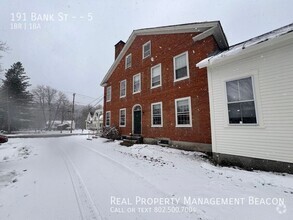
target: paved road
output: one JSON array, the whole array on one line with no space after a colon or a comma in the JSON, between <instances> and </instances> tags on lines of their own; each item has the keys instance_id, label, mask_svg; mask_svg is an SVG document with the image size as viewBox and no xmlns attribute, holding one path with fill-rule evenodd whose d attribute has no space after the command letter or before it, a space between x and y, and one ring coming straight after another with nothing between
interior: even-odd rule
<instances>
[{"instance_id":1,"label":"paved road","mask_svg":"<svg viewBox=\"0 0 293 220\"><path fill-rule=\"evenodd\" d=\"M196 219L186 214L179 215L146 213L149 207L141 204L135 204L135 198L170 197L165 193L146 180L142 174L138 173L123 162L124 157L112 159L111 151L99 150L99 147L95 145L94 141L90 142L80 137L64 137L62 138L28 139L19 139L11 140L11 144L26 146L29 150L29 154L27 158L9 162L1 166L5 169L14 169L17 174L17 182L8 186L0 191L0 219L28 219L32 220L59 219L66 219L70 220L79 219L152 219ZM129 214L128 210L135 208L135 214Z\"/></svg>"}]
</instances>

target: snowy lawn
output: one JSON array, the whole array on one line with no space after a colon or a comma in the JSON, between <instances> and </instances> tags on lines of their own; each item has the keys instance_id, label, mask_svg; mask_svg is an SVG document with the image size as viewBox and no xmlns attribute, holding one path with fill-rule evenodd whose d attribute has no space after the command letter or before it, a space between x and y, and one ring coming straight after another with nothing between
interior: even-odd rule
<instances>
[{"instance_id":1,"label":"snowy lawn","mask_svg":"<svg viewBox=\"0 0 293 220\"><path fill-rule=\"evenodd\" d=\"M286 174L277 174L257 171L252 172L231 168L214 166L207 161L202 153L190 152L150 145L135 145L131 147L120 146L118 142L108 142L101 138L86 141L86 136L72 136L59 138L10 139L9 142L0 146L0 219L110 219L124 220L137 219L248 219L293 219L293 176Z\"/></svg>"}]
</instances>

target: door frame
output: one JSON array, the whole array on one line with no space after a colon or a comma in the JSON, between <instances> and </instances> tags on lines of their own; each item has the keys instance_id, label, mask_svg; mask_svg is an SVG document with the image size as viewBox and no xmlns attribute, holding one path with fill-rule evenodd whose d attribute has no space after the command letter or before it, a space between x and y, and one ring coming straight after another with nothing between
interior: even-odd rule
<instances>
[{"instance_id":1,"label":"door frame","mask_svg":"<svg viewBox=\"0 0 293 220\"><path fill-rule=\"evenodd\" d=\"M141 115L140 120L141 124L140 122L141 125L141 130L140 128L141 132L140 136L142 133L142 106L139 104L135 104L132 108L132 133L134 136L134 111L135 107L139 106L140 107Z\"/></svg>"}]
</instances>

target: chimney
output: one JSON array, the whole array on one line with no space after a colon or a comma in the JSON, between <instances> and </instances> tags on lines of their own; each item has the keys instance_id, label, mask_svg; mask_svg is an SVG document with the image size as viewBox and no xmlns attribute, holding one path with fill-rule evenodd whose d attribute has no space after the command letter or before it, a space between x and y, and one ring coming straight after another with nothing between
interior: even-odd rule
<instances>
[{"instance_id":1,"label":"chimney","mask_svg":"<svg viewBox=\"0 0 293 220\"><path fill-rule=\"evenodd\" d=\"M123 48L125 44L125 41L124 43L121 39L115 46L115 61L116 59L119 55Z\"/></svg>"}]
</instances>

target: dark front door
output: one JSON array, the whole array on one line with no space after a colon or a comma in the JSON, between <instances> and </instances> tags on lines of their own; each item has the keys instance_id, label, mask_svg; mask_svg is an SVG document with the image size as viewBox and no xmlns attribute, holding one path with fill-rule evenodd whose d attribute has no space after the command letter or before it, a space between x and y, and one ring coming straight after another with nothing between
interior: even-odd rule
<instances>
[{"instance_id":1,"label":"dark front door","mask_svg":"<svg viewBox=\"0 0 293 220\"><path fill-rule=\"evenodd\" d=\"M141 134L141 109L139 108L135 108L133 114L134 114L133 119L134 117L133 132L134 134L139 135Z\"/></svg>"}]
</instances>

